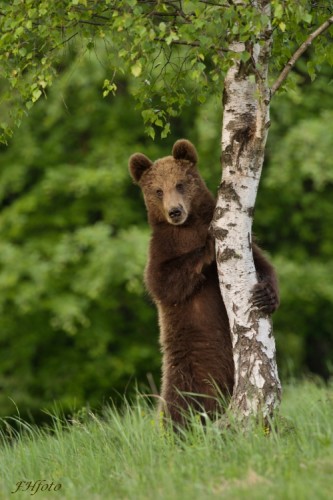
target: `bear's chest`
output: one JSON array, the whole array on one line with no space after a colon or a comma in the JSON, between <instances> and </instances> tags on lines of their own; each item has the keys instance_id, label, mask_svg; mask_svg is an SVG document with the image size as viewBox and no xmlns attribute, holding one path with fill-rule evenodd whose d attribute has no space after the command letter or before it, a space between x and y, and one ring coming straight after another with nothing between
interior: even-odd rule
<instances>
[{"instance_id":1,"label":"bear's chest","mask_svg":"<svg viewBox=\"0 0 333 500\"><path fill-rule=\"evenodd\" d=\"M158 241L161 246L161 254L164 253L170 258L172 258L189 253L204 246L207 238L208 231L208 227L203 225L198 224L197 226L189 227L170 228L170 230L165 233L163 238Z\"/></svg>"}]
</instances>

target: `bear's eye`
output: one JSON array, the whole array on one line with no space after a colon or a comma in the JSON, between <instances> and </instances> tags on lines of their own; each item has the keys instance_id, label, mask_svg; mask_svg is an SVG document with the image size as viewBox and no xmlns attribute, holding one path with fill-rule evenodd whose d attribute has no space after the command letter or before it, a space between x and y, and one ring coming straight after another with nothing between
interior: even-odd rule
<instances>
[{"instance_id":1,"label":"bear's eye","mask_svg":"<svg viewBox=\"0 0 333 500\"><path fill-rule=\"evenodd\" d=\"M163 196L163 190L159 189L156 190L156 196L157 194L158 198L162 198Z\"/></svg>"},{"instance_id":2,"label":"bear's eye","mask_svg":"<svg viewBox=\"0 0 333 500\"><path fill-rule=\"evenodd\" d=\"M178 183L176 186L177 191L180 193L184 193L185 189L185 187L183 183Z\"/></svg>"}]
</instances>

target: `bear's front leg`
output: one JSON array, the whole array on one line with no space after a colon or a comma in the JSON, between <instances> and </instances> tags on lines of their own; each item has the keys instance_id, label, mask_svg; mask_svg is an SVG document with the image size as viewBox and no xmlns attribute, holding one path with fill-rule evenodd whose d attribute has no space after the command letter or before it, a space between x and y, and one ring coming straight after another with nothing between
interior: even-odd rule
<instances>
[{"instance_id":1,"label":"bear's front leg","mask_svg":"<svg viewBox=\"0 0 333 500\"><path fill-rule=\"evenodd\" d=\"M158 262L152 259L147 266L145 276L145 280L147 288L154 300L167 305L176 305L184 302L201 288L206 279L204 272L206 267L210 265L215 259L214 243L210 237L206 245L187 253L163 262Z\"/></svg>"},{"instance_id":2,"label":"bear's front leg","mask_svg":"<svg viewBox=\"0 0 333 500\"><path fill-rule=\"evenodd\" d=\"M280 302L277 277L274 269L259 248L253 243L253 256L259 282L252 288L252 303L262 311L268 314L272 314L278 307Z\"/></svg>"},{"instance_id":3,"label":"bear's front leg","mask_svg":"<svg viewBox=\"0 0 333 500\"><path fill-rule=\"evenodd\" d=\"M279 298L276 292L274 287L270 281L265 280L261 281L254 286L252 290L252 299L253 305L257 307L262 311L267 314L271 314L276 311L279 305Z\"/></svg>"},{"instance_id":4,"label":"bear's front leg","mask_svg":"<svg viewBox=\"0 0 333 500\"><path fill-rule=\"evenodd\" d=\"M200 259L196 268L196 271L198 274L204 271L205 268L214 262L215 262L215 240L213 236L208 233L205 245L202 249L202 258Z\"/></svg>"}]
</instances>

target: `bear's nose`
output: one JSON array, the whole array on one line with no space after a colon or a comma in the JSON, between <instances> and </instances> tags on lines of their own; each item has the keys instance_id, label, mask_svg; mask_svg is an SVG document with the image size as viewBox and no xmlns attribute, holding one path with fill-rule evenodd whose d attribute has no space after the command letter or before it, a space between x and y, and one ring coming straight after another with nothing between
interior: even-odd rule
<instances>
[{"instance_id":1,"label":"bear's nose","mask_svg":"<svg viewBox=\"0 0 333 500\"><path fill-rule=\"evenodd\" d=\"M169 212L169 215L171 219L177 218L181 216L182 212L180 208L176 207L172 208Z\"/></svg>"}]
</instances>

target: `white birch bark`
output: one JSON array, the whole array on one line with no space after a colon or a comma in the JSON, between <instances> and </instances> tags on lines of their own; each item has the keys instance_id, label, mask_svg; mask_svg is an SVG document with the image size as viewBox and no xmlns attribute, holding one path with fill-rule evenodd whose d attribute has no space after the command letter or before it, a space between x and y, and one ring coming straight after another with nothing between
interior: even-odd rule
<instances>
[{"instance_id":1,"label":"white birch bark","mask_svg":"<svg viewBox=\"0 0 333 500\"><path fill-rule=\"evenodd\" d=\"M222 140L222 154L223 172L214 219L212 225L216 241L216 252L221 291L228 314L232 338L235 372L234 389L230 409L242 419L252 415L267 418L278 407L281 395L281 387L277 370L275 344L273 335L271 318L251 305L251 290L257 282L251 247L251 230L255 203L264 157L265 146L269 124L269 89L267 79L267 73L271 42L271 32L269 26L263 34L261 42L252 46L252 61L246 64L236 61L228 72L225 80ZM257 0L257 8L269 13L269 2ZM245 51L244 43L233 43L230 49L236 52Z\"/></svg>"}]
</instances>

